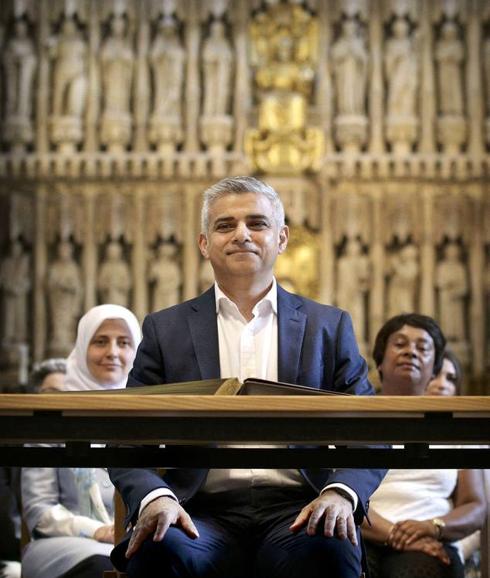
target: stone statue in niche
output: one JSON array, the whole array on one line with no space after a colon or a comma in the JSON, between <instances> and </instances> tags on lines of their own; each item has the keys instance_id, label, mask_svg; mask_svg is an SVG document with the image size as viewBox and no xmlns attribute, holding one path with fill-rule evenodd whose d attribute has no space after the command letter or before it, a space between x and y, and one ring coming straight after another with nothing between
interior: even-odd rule
<instances>
[{"instance_id":1,"label":"stone statue in niche","mask_svg":"<svg viewBox=\"0 0 490 578\"><path fill-rule=\"evenodd\" d=\"M438 308L439 320L446 337L449 341L464 342L466 334L465 327L465 299L468 293L468 283L466 270L461 260L461 251L460 246L454 243L450 243L445 248L443 258L436 268L435 277L435 282L438 293Z\"/></svg>"},{"instance_id":2,"label":"stone statue in niche","mask_svg":"<svg viewBox=\"0 0 490 578\"><path fill-rule=\"evenodd\" d=\"M14 35L8 42L5 48L3 56L6 84L5 135L5 140L13 144L14 148L23 149L25 145L31 142L33 138L32 115L34 95L33 86L37 60L33 42L30 38L26 21L20 19L15 21L14 28Z\"/></svg>"},{"instance_id":3,"label":"stone statue in niche","mask_svg":"<svg viewBox=\"0 0 490 578\"><path fill-rule=\"evenodd\" d=\"M332 51L333 70L334 74L337 115L334 122L335 124L336 138L344 152L356 152L365 144L367 136L367 118L365 114L366 102L367 72L368 56L362 31L355 20L349 19L342 22L342 34L333 46Z\"/></svg>"},{"instance_id":4,"label":"stone statue in niche","mask_svg":"<svg viewBox=\"0 0 490 578\"><path fill-rule=\"evenodd\" d=\"M154 87L153 114L159 118L174 117L181 118L184 75L185 54L174 20L163 19L160 24L159 29L153 41L149 55L153 79Z\"/></svg>"},{"instance_id":5,"label":"stone statue in niche","mask_svg":"<svg viewBox=\"0 0 490 578\"><path fill-rule=\"evenodd\" d=\"M464 46L459 37L456 23L448 21L443 24L441 31L441 37L435 46L435 59L437 63L437 78L439 109L438 130L438 140L443 146L446 153L454 154L459 151L466 138L466 123L463 116L464 108L464 103L462 67L464 58Z\"/></svg>"},{"instance_id":6,"label":"stone statue in niche","mask_svg":"<svg viewBox=\"0 0 490 578\"><path fill-rule=\"evenodd\" d=\"M366 297L370 284L370 267L369 258L363 252L361 244L357 239L348 239L344 252L337 261L337 285L336 298L337 306L347 311L351 314L355 331L360 341L364 342L366 335Z\"/></svg>"},{"instance_id":7,"label":"stone statue in niche","mask_svg":"<svg viewBox=\"0 0 490 578\"><path fill-rule=\"evenodd\" d=\"M152 43L149 54L153 83L153 92L152 115L150 125L150 140L158 144L161 152L172 152L177 144L181 143L183 137L182 124L182 112L184 77L186 55L179 36L176 22L170 18L165 18L160 21L158 30Z\"/></svg>"},{"instance_id":8,"label":"stone statue in niche","mask_svg":"<svg viewBox=\"0 0 490 578\"><path fill-rule=\"evenodd\" d=\"M435 49L435 59L437 63L437 77L439 108L440 113L444 115L462 115L464 104L463 89L462 66L464 58L464 46L458 35L458 30L457 26L454 22L448 21L443 24L441 31L441 38L437 43Z\"/></svg>"},{"instance_id":9,"label":"stone statue in niche","mask_svg":"<svg viewBox=\"0 0 490 578\"><path fill-rule=\"evenodd\" d=\"M52 325L50 354L65 355L70 351L76 334L76 322L81 313L82 301L82 281L80 268L73 258L73 247L69 241L61 241L58 246L58 256L49 267L47 281L47 288Z\"/></svg>"},{"instance_id":10,"label":"stone statue in niche","mask_svg":"<svg viewBox=\"0 0 490 578\"><path fill-rule=\"evenodd\" d=\"M130 269L127 263L123 258L122 246L119 242L113 241L107 245L105 253L105 259L101 265L98 275L97 282L97 287L100 293L102 303L108 303L120 305L125 307L129 307L129 294L132 284Z\"/></svg>"},{"instance_id":11,"label":"stone statue in niche","mask_svg":"<svg viewBox=\"0 0 490 578\"><path fill-rule=\"evenodd\" d=\"M3 315L4 326L3 327L2 342L6 345L25 343L27 338L27 308L28 304L27 299L31 288L30 267L30 260L28 255L24 251L22 245L18 240L12 242L9 254L3 261L0 266L0 285L3 295L3 304L4 308Z\"/></svg>"},{"instance_id":12,"label":"stone statue in niche","mask_svg":"<svg viewBox=\"0 0 490 578\"><path fill-rule=\"evenodd\" d=\"M210 29L210 34L203 44L202 57L204 87L203 110L203 114L207 116L220 116L228 114L231 91L231 84L233 64L233 53L231 49L230 44L225 34L225 28L223 22L219 21L212 21Z\"/></svg>"},{"instance_id":13,"label":"stone statue in niche","mask_svg":"<svg viewBox=\"0 0 490 578\"><path fill-rule=\"evenodd\" d=\"M403 313L417 312L416 303L417 287L419 274L418 251L417 247L412 244L407 244L392 256L389 269L389 279L387 293L387 318Z\"/></svg>"},{"instance_id":14,"label":"stone statue in niche","mask_svg":"<svg viewBox=\"0 0 490 578\"><path fill-rule=\"evenodd\" d=\"M410 150L417 137L417 102L419 79L419 60L415 35L411 34L409 24L405 19L397 18L392 25L393 35L386 41L385 62L385 68L387 87L387 96L386 107L387 111L386 130L386 136L396 154L407 154Z\"/></svg>"},{"instance_id":15,"label":"stone statue in niche","mask_svg":"<svg viewBox=\"0 0 490 578\"><path fill-rule=\"evenodd\" d=\"M149 264L149 281L154 284L152 295L152 310L155 311L177 304L180 300L180 289L182 281L182 277L180 267L177 261L177 247L171 243L162 243L157 249L157 257Z\"/></svg>"},{"instance_id":16,"label":"stone statue in niche","mask_svg":"<svg viewBox=\"0 0 490 578\"><path fill-rule=\"evenodd\" d=\"M100 57L101 61L101 73L103 93L103 109L101 131L102 142L108 146L111 152L118 152L124 149L129 142L131 134L131 123L130 108L134 62L134 52L130 41L125 18L120 15L114 15L110 22L110 33L102 45Z\"/></svg>"},{"instance_id":17,"label":"stone statue in niche","mask_svg":"<svg viewBox=\"0 0 490 578\"><path fill-rule=\"evenodd\" d=\"M410 33L409 24L405 19L397 18L393 25L393 36L386 42L385 66L387 81L387 111L388 115L396 117L413 117L416 113L417 92L418 84L418 60L414 40Z\"/></svg>"},{"instance_id":18,"label":"stone statue in niche","mask_svg":"<svg viewBox=\"0 0 490 578\"><path fill-rule=\"evenodd\" d=\"M342 34L332 47L332 58L335 83L336 107L337 113L341 115L365 115L368 56L364 39L360 32L358 22L349 19L342 22Z\"/></svg>"},{"instance_id":19,"label":"stone statue in niche","mask_svg":"<svg viewBox=\"0 0 490 578\"><path fill-rule=\"evenodd\" d=\"M66 18L62 24L59 38L50 40L50 55L55 58L53 77L52 136L55 143L60 145L62 152L73 152L73 145L82 140L82 119L85 108L87 85L87 45L78 28L76 21L72 18Z\"/></svg>"}]
</instances>

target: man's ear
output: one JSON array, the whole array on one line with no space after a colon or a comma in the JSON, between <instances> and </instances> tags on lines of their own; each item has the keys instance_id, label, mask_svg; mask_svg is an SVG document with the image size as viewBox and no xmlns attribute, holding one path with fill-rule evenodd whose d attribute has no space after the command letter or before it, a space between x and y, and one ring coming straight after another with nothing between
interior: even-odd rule
<instances>
[{"instance_id":1,"label":"man's ear","mask_svg":"<svg viewBox=\"0 0 490 578\"><path fill-rule=\"evenodd\" d=\"M281 254L284 252L287 246L289 237L289 230L288 226L284 225L281 229L279 233L279 248L278 253Z\"/></svg>"},{"instance_id":2,"label":"man's ear","mask_svg":"<svg viewBox=\"0 0 490 578\"><path fill-rule=\"evenodd\" d=\"M198 241L199 248L201 253L203 257L207 259L209 258L208 249L208 244L207 237L204 233L200 233Z\"/></svg>"}]
</instances>

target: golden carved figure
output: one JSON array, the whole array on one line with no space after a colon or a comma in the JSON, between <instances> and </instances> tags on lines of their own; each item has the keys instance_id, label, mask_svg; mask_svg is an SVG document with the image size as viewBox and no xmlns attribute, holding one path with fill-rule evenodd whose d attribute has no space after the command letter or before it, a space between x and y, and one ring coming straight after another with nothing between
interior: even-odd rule
<instances>
[{"instance_id":1,"label":"golden carved figure","mask_svg":"<svg viewBox=\"0 0 490 578\"><path fill-rule=\"evenodd\" d=\"M250 130L246 139L246 151L257 168L266 172L293 174L315 167L322 153L323 136L319 130L307 127L307 107L315 77L317 34L317 22L302 6L281 3L270 5L267 11L258 14L251 26L252 52L252 62L255 68L255 85L258 104L258 128Z\"/></svg>"}]
</instances>

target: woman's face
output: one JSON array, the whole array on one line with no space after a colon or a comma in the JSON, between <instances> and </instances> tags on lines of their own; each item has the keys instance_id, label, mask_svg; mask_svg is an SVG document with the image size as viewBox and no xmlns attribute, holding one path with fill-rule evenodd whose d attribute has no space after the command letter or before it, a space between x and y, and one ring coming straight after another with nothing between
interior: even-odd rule
<instances>
[{"instance_id":1,"label":"woman's face","mask_svg":"<svg viewBox=\"0 0 490 578\"><path fill-rule=\"evenodd\" d=\"M125 321L121 319L106 319L97 329L90 342L87 352L87 366L92 376L99 384L108 386L116 384L126 378L135 356L135 349L129 329Z\"/></svg>"},{"instance_id":2,"label":"woman's face","mask_svg":"<svg viewBox=\"0 0 490 578\"><path fill-rule=\"evenodd\" d=\"M433 340L429 333L421 328L405 325L401 329L392 334L388 339L382 363L378 368L382 381L382 390L384 395L423 395L428 384L433 375L433 371L435 359L435 348Z\"/></svg>"},{"instance_id":3,"label":"woman's face","mask_svg":"<svg viewBox=\"0 0 490 578\"><path fill-rule=\"evenodd\" d=\"M430 381L426 391L426 395L432 395L453 396L457 394L457 389L456 385L457 379L457 372L453 363L448 359L444 359L442 369L436 377Z\"/></svg>"}]
</instances>

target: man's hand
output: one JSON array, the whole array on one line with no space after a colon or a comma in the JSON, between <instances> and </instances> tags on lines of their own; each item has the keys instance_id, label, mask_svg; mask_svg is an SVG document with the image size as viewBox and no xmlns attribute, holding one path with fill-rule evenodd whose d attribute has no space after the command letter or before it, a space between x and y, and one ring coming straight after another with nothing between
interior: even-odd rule
<instances>
[{"instance_id":1,"label":"man's hand","mask_svg":"<svg viewBox=\"0 0 490 578\"><path fill-rule=\"evenodd\" d=\"M324 517L324 527L323 534L327 537L331 537L335 535L340 539L344 539L348 538L353 545L358 544L351 502L333 490L326 490L325 492L302 509L296 519L290 527L291 532L296 532L306 525L306 533L311 536L316 535L321 518Z\"/></svg>"},{"instance_id":2,"label":"man's hand","mask_svg":"<svg viewBox=\"0 0 490 578\"><path fill-rule=\"evenodd\" d=\"M114 544L114 525L112 524L110 525L106 525L102 526L95 531L93 538L97 541L101 542Z\"/></svg>"},{"instance_id":3,"label":"man's hand","mask_svg":"<svg viewBox=\"0 0 490 578\"><path fill-rule=\"evenodd\" d=\"M135 526L126 553L126 558L130 558L138 549L147 537L153 533L153 541L161 541L164 537L169 527L173 525L180 527L189 537L194 539L199 537L198 532L191 518L178 502L169 497L164 496L156 499L151 502L143 509Z\"/></svg>"}]
</instances>

